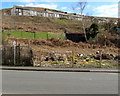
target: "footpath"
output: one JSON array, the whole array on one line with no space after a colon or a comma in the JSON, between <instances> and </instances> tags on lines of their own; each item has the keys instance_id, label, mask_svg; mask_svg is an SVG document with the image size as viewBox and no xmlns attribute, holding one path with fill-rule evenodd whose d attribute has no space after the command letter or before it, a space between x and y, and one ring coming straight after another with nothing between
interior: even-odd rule
<instances>
[{"instance_id":1,"label":"footpath","mask_svg":"<svg viewBox=\"0 0 120 96\"><path fill-rule=\"evenodd\" d=\"M17 67L5 66L0 66L0 69L3 70L15 70L28 71L52 71L65 72L101 72L114 73L120 73L120 70L118 69L111 69L97 68L83 68L85 69L81 68L52 68L38 67L21 67L15 66Z\"/></svg>"}]
</instances>

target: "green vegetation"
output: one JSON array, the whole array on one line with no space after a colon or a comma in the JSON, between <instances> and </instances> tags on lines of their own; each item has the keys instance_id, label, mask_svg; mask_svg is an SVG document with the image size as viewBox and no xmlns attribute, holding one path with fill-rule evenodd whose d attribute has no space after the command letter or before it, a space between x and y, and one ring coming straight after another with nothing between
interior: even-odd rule
<instances>
[{"instance_id":1,"label":"green vegetation","mask_svg":"<svg viewBox=\"0 0 120 96\"><path fill-rule=\"evenodd\" d=\"M107 22L103 24L103 26L104 30L108 32L109 33L113 34L117 34L117 29L118 25L116 23L115 25L113 21L109 21L111 22Z\"/></svg>"},{"instance_id":2,"label":"green vegetation","mask_svg":"<svg viewBox=\"0 0 120 96\"><path fill-rule=\"evenodd\" d=\"M17 38L21 38L34 39L48 39L53 38L64 39L65 35L63 33L59 33L45 32L41 32L37 33L29 32L15 31L4 31L3 33L3 37L4 41L7 37L8 36L13 36Z\"/></svg>"},{"instance_id":3,"label":"green vegetation","mask_svg":"<svg viewBox=\"0 0 120 96\"><path fill-rule=\"evenodd\" d=\"M90 28L86 28L86 33L88 41L90 38L95 38L96 36L99 32L99 28L98 24L94 23L92 24L91 24Z\"/></svg>"},{"instance_id":4,"label":"green vegetation","mask_svg":"<svg viewBox=\"0 0 120 96\"><path fill-rule=\"evenodd\" d=\"M7 34L4 34L0 33L0 37L2 37L2 39L4 42L7 38Z\"/></svg>"},{"instance_id":5,"label":"green vegetation","mask_svg":"<svg viewBox=\"0 0 120 96\"><path fill-rule=\"evenodd\" d=\"M86 33L88 41L88 43L93 44L99 44L103 46L113 46L113 45L117 47L119 47L120 46L119 39L119 35L117 31L118 25L112 21L108 22L106 22L99 24L101 23L93 23L88 27L86 27Z\"/></svg>"}]
</instances>

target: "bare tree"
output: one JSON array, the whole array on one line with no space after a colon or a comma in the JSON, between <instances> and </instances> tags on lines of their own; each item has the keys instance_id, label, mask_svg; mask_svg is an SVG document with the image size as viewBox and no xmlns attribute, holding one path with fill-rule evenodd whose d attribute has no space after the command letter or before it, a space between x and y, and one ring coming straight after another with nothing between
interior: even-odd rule
<instances>
[{"instance_id":1,"label":"bare tree","mask_svg":"<svg viewBox=\"0 0 120 96\"><path fill-rule=\"evenodd\" d=\"M86 42L87 42L87 38L85 28L85 21L84 23L85 16L84 12L87 5L87 2L84 0L80 0L80 2L79 0L74 8L73 6L73 10L76 11L77 11L77 13L81 15L81 18L82 26L85 37Z\"/></svg>"}]
</instances>

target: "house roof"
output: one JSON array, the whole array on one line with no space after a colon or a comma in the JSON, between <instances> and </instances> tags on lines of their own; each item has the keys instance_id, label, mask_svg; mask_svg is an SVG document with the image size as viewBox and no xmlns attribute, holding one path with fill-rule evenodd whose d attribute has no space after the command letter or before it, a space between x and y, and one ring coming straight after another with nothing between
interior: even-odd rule
<instances>
[{"instance_id":1,"label":"house roof","mask_svg":"<svg viewBox=\"0 0 120 96\"><path fill-rule=\"evenodd\" d=\"M18 8L27 10L31 10L42 11L46 11L42 8L34 7L25 7L19 6L15 6L13 7Z\"/></svg>"},{"instance_id":2,"label":"house roof","mask_svg":"<svg viewBox=\"0 0 120 96\"><path fill-rule=\"evenodd\" d=\"M48 11L46 10L51 11L58 12L65 13L65 12L53 9L46 8L38 7L26 7L18 6L14 6L14 7L23 9L30 10L43 11Z\"/></svg>"}]
</instances>

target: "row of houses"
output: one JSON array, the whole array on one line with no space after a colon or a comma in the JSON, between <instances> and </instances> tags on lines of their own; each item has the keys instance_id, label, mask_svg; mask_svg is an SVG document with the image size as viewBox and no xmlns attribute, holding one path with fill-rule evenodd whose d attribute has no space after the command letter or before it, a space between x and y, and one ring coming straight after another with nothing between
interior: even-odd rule
<instances>
[{"instance_id":1,"label":"row of houses","mask_svg":"<svg viewBox=\"0 0 120 96\"><path fill-rule=\"evenodd\" d=\"M74 13L69 13L57 10L44 8L32 7L28 7L16 6L12 7L14 8L4 9L2 12L2 14L5 15L15 15L30 16L37 16L46 17L59 18L63 18L73 20L77 20L82 21L84 19L84 20L88 22L97 22L99 23L110 22L110 20L113 20L115 24L116 22L116 25L118 20L117 19L109 18L96 17L92 16L84 16L84 18L83 17L83 15L81 15Z\"/></svg>"},{"instance_id":2,"label":"row of houses","mask_svg":"<svg viewBox=\"0 0 120 96\"><path fill-rule=\"evenodd\" d=\"M57 10L50 9L44 8L32 7L28 7L16 6L12 7L14 8L4 9L3 8L2 14L5 15L12 15L27 16L38 16L45 17L60 18L64 18L74 20L72 19L77 20L82 20L81 17L82 16L74 13L69 13Z\"/></svg>"}]
</instances>

